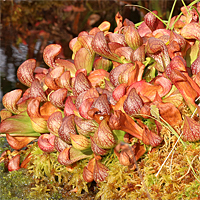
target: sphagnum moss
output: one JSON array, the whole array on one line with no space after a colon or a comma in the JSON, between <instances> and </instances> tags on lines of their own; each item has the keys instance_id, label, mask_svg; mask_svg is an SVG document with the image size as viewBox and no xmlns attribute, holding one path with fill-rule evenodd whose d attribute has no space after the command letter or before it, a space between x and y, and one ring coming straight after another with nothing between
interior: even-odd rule
<instances>
[{"instance_id":1,"label":"sphagnum moss","mask_svg":"<svg viewBox=\"0 0 200 200\"><path fill-rule=\"evenodd\" d=\"M199 175L200 165L199 153L200 153L200 142L192 143L186 143L186 147L185 149L179 141L177 145L172 154L167 161L161 170L157 178L155 175L158 171L176 142L177 138L173 135L165 127L162 130L163 136L170 142L165 143L162 147L157 147L153 149L151 153L146 154L144 158L138 162L140 171L142 175L149 192L152 199L192 199L196 199L200 198L200 182L196 179L188 162L187 157L189 158L194 169L196 174ZM100 191L97 193L96 198L101 197L101 199L148 199L145 192L144 188L138 175L136 171L129 171L127 167L120 165L117 159L113 159L112 163L108 165L110 170L109 175L106 182L103 182L99 184ZM178 130L178 127L175 129Z\"/></svg>"},{"instance_id":2,"label":"sphagnum moss","mask_svg":"<svg viewBox=\"0 0 200 200\"><path fill-rule=\"evenodd\" d=\"M35 185L31 188L33 192L29 193L32 198L39 195L40 197L49 198L51 199L53 195L57 198L66 199L73 197L78 199L85 195L90 197L90 193L89 188L91 184L89 184L83 180L82 174L83 172L83 168L88 161L87 159L81 161L72 169L72 173L67 170L66 166L61 165L57 160L57 153L55 152L47 154L40 150L36 143L29 146L31 150L32 154L32 158L29 164L28 171L29 174L33 175L35 181ZM87 193L82 194L83 190Z\"/></svg>"},{"instance_id":3,"label":"sphagnum moss","mask_svg":"<svg viewBox=\"0 0 200 200\"><path fill-rule=\"evenodd\" d=\"M28 174L34 176L31 183L29 176L24 176L24 171L22 170L12 172L2 179L1 184L1 194L6 200L5 193L9 199L17 191L20 195L20 189L24 188L23 184L28 185L27 190L29 194L27 192L27 198L34 198L39 195L41 198L48 199L54 198L65 199L70 196L79 199L83 198L88 199L138 199L148 199L143 185L136 170L129 170L127 166L122 166L115 155L111 153L102 161L110 170L106 181L100 182L95 187L93 183L87 183L84 181L82 176L83 168L88 161L87 159L78 162L78 163L72 170L72 172L68 171L66 167L57 162L57 153L53 153L47 154L40 150L36 143L29 145L26 151L22 150L21 155L25 156L31 151L33 155L28 167ZM199 176L200 162L199 156L200 152L200 142L191 143L187 142L185 149L179 141L157 177L155 176L164 161L173 147L177 139L170 131L163 127L161 133L164 138L165 144L159 147L153 148L150 153L144 155L138 162L140 172L142 175L149 193L152 199L195 199L199 199L200 184L197 179L196 179L188 162L187 157L189 158L197 176ZM15 177L20 177L21 182L13 183L13 180L20 179ZM13 189L17 190L14 193ZM22 193L26 194L25 192L21 191ZM7 191L13 191L13 193Z\"/></svg>"}]
</instances>

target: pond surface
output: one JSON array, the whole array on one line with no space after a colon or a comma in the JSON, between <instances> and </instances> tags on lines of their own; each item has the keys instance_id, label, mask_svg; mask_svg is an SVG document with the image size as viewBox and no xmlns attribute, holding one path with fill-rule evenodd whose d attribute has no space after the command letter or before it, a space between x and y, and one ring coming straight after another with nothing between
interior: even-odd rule
<instances>
[{"instance_id":1,"label":"pond surface","mask_svg":"<svg viewBox=\"0 0 200 200\"><path fill-rule=\"evenodd\" d=\"M3 95L8 92L12 90L17 88L17 84L16 69L18 65L19 67L21 63L25 61L27 57L28 47L27 45L21 44L20 43L19 48L14 47L13 45L7 46L7 49L1 47L0 50L0 64L1 80L0 99L2 100ZM3 107L2 102L1 100L0 109L0 111ZM10 51L9 52L9 53L6 52Z\"/></svg>"}]
</instances>

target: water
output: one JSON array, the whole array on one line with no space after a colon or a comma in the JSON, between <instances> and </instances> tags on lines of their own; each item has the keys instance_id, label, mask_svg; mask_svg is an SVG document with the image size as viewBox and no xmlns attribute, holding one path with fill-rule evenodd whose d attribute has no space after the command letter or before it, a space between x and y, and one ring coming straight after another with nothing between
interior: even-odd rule
<instances>
[{"instance_id":1,"label":"water","mask_svg":"<svg viewBox=\"0 0 200 200\"><path fill-rule=\"evenodd\" d=\"M18 47L16 47L12 45L6 46L6 48L0 47L0 74L1 78L0 97L0 111L3 107L2 102L2 98L6 93L10 91L18 88L18 84L19 82L16 75L18 67L25 61L27 60L28 54L28 49L29 51L28 45L26 45L22 43L20 43ZM34 51L34 55L38 55L37 54L40 49L41 44L41 40L39 38L36 43Z\"/></svg>"}]
</instances>

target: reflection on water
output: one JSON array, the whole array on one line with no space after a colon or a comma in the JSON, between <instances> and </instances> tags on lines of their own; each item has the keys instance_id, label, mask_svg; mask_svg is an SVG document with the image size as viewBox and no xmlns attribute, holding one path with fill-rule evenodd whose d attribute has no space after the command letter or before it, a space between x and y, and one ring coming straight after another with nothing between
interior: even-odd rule
<instances>
[{"instance_id":1,"label":"reflection on water","mask_svg":"<svg viewBox=\"0 0 200 200\"><path fill-rule=\"evenodd\" d=\"M0 109L2 109L3 108L2 103L2 98L4 94L14 89L16 89L16 84L17 80L16 73L17 68L20 64L26 60L27 56L28 49L27 45L21 44L20 43L18 48L17 48L12 45L6 46L6 50L5 48L0 48L0 63L1 81L1 85L0 96L1 102Z\"/></svg>"},{"instance_id":2,"label":"reflection on water","mask_svg":"<svg viewBox=\"0 0 200 200\"><path fill-rule=\"evenodd\" d=\"M0 47L0 71L1 79L0 98L0 111L3 107L2 103L2 99L3 95L8 92L17 88L16 83L17 85L18 80L16 75L17 69L26 59L27 61L28 49L28 45L25 45L21 43L22 44L19 44L18 48L12 45L6 47L7 49ZM39 39L36 43L34 51L34 53L36 56L39 50L40 50L41 42Z\"/></svg>"}]
</instances>

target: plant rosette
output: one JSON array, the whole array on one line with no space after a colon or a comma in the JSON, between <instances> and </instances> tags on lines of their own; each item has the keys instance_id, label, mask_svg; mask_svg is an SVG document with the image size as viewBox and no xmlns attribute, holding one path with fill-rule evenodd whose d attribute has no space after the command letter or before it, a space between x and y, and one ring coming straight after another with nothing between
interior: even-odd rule
<instances>
[{"instance_id":1,"label":"plant rosette","mask_svg":"<svg viewBox=\"0 0 200 200\"><path fill-rule=\"evenodd\" d=\"M10 146L19 153L10 157L4 152L1 156L1 161L12 171L35 164L36 157L32 148L28 148L29 153L20 165L20 149L26 147L30 142L34 142L43 158L50 159L52 154L58 164L64 167L73 174L76 166L82 166L82 180L86 182L95 182L99 185L108 180L112 161L126 167L130 170L140 172L136 161L166 146L167 140L163 130L168 130L185 149L190 142L197 142L200 138L199 107L197 103L200 93L200 79L199 50L200 30L199 19L200 5L193 2L189 6L180 8L183 14L172 18L167 22L159 18L156 11L149 12L145 15L144 20L140 25L135 24L127 19L123 20L121 15L117 12L116 19L117 26L114 31L110 33L110 23L106 21L88 32L84 31L70 42L69 47L73 51L72 60L66 60L59 58L62 47L58 44L51 44L44 49L43 58L48 68L36 67L36 59L29 59L18 67L17 76L19 81L28 88L22 95L22 89L17 89L4 95L2 101L5 108L0 112L1 116L0 133L5 135ZM188 160L190 167L196 175L190 160ZM158 168L155 172L157 177L159 172ZM151 194L146 190L147 196Z\"/></svg>"}]
</instances>

